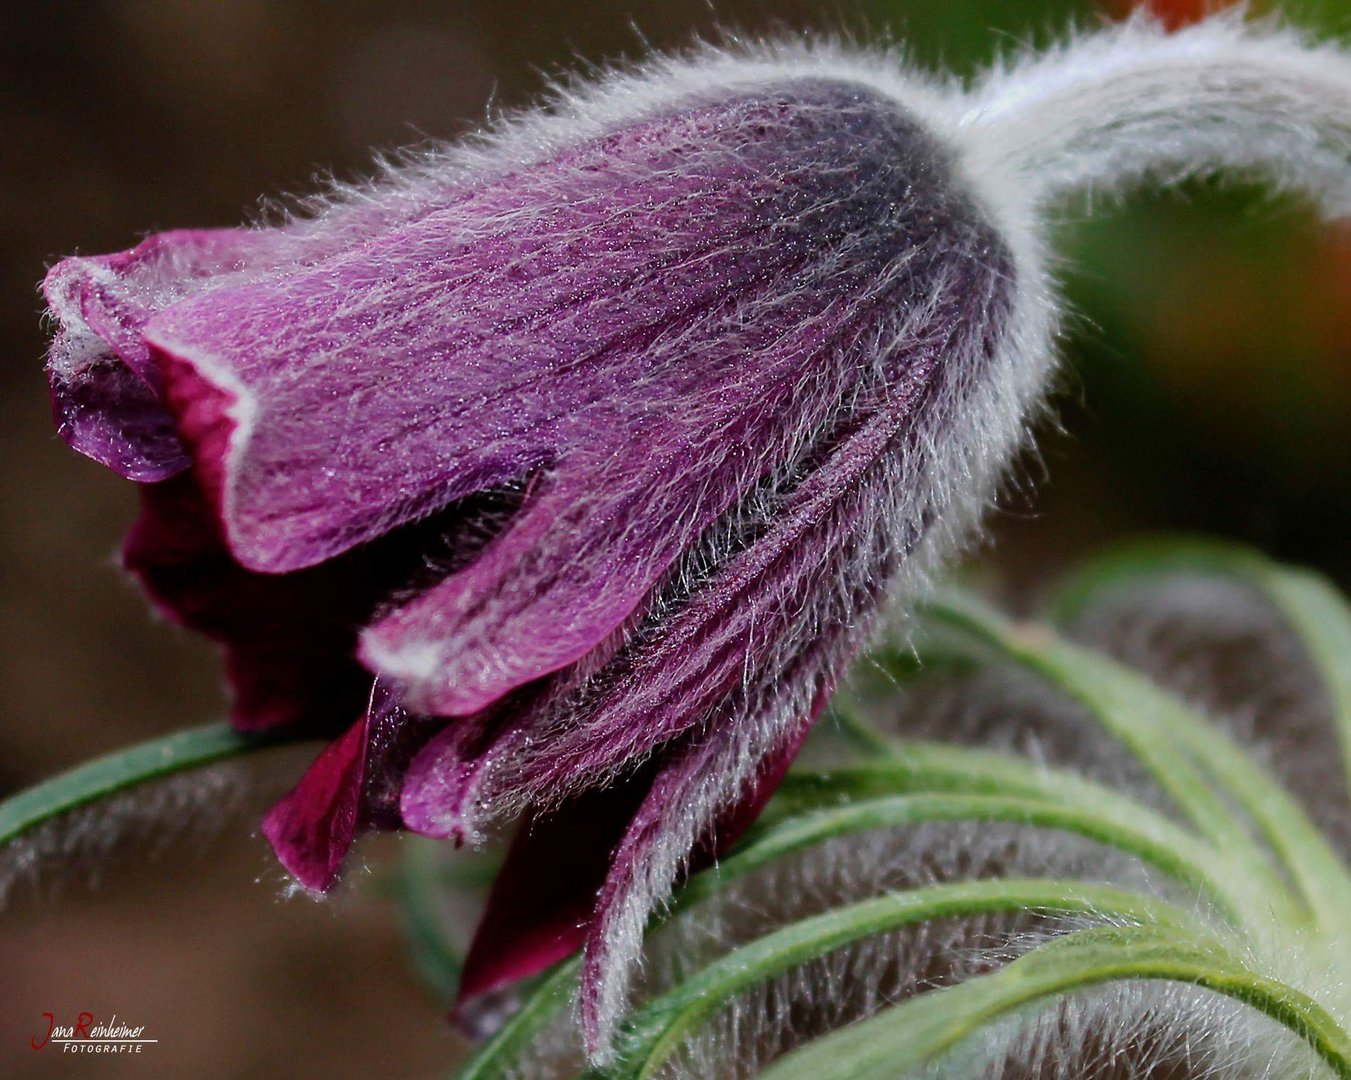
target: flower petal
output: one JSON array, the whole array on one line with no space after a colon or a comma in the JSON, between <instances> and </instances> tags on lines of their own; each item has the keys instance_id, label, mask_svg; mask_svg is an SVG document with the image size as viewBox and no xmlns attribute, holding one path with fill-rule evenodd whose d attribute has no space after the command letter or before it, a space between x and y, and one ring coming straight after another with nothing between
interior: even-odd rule
<instances>
[{"instance_id":1,"label":"flower petal","mask_svg":"<svg viewBox=\"0 0 1351 1080\"><path fill-rule=\"evenodd\" d=\"M358 628L398 591L461 566L491 537L496 521L515 504L512 496L477 497L456 504L436 516L417 522L322 566L288 575L260 574L240 566L224 546L215 516L190 475L142 487L142 514L127 536L123 562L167 616L220 642L225 650L233 695L231 721L243 730L293 725L327 732L365 710L373 677L354 660Z\"/></svg>"},{"instance_id":2,"label":"flower petal","mask_svg":"<svg viewBox=\"0 0 1351 1080\"><path fill-rule=\"evenodd\" d=\"M368 713L323 750L295 787L264 816L261 828L283 865L305 888L315 891L327 891L335 881L357 830L370 718Z\"/></svg>"},{"instance_id":3,"label":"flower petal","mask_svg":"<svg viewBox=\"0 0 1351 1080\"><path fill-rule=\"evenodd\" d=\"M669 838L660 817L671 812L670 798L691 794L687 789L698 770L726 766L714 744L725 751L727 740L714 737L707 741L687 740L671 753L663 753L622 782L582 793L551 812L531 814L522 825L499 872L465 962L453 1017L463 1026L476 1027L475 1017L486 1008L495 1010L495 997L504 987L539 972L576 951L586 941L596 942L597 927L611 916L625 889L621 881ZM699 829L697 848L692 840L677 855L672 875L687 856L690 870L702 868L727 849L759 813L781 779L811 724L799 722L722 809L712 828ZM599 984L593 972L583 991L595 998ZM592 953L588 953L587 970L592 971Z\"/></svg>"},{"instance_id":4,"label":"flower petal","mask_svg":"<svg viewBox=\"0 0 1351 1080\"><path fill-rule=\"evenodd\" d=\"M588 666L563 671L520 715L514 728L494 745L491 768L476 768L472 798L459 802L480 818L512 814L535 800L556 801L560 793L603 780L697 724L721 723L719 706L745 684L749 672L767 674L794 654L811 652L844 630L859 637L880 601L884 585L919 539L924 529L923 456L906 450L930 440L929 432L946 422L942 409L986 346L978 321L968 326L960 315L963 304L996 309L998 299L963 285L929 305L937 329L913 335L913 348L893 355L886 385L858 403L861 420L846 419L803 454L811 469L791 460L702 540L675 571L647 617L611 646L610 657L590 656ZM431 819L446 805L443 770L432 743L408 773L403 801L429 808ZM473 832L483 826L456 818L456 830Z\"/></svg>"},{"instance_id":5,"label":"flower petal","mask_svg":"<svg viewBox=\"0 0 1351 1080\"><path fill-rule=\"evenodd\" d=\"M580 999L583 1029L589 1055L602 1059L626 1003L629 980L652 910L668 896L681 874L724 852L759 813L783 777L834 686L833 674L841 660L839 643L805 659L780 678L752 690L713 726L691 732L662 757L663 765L613 855L588 928Z\"/></svg>"},{"instance_id":6,"label":"flower petal","mask_svg":"<svg viewBox=\"0 0 1351 1080\"><path fill-rule=\"evenodd\" d=\"M351 657L356 638L353 621L369 612L386 585L368 576L379 567L356 565L336 566L305 575L277 577L251 573L236 564L221 541L215 519L188 475L142 488L142 515L127 535L123 561L167 616L220 642L225 646L233 693L231 720L243 731L292 725L325 731L363 712L372 679Z\"/></svg>"},{"instance_id":7,"label":"flower petal","mask_svg":"<svg viewBox=\"0 0 1351 1080\"><path fill-rule=\"evenodd\" d=\"M129 479L140 482L160 481L186 469L190 463L174 422L153 388L116 357L100 354L94 359L84 363L72 377L52 375L51 396L53 416L59 435L74 449ZM59 346L73 352L74 346L66 344Z\"/></svg>"},{"instance_id":8,"label":"flower petal","mask_svg":"<svg viewBox=\"0 0 1351 1080\"><path fill-rule=\"evenodd\" d=\"M516 726L505 719L498 708L455 720L427 743L413 760L405 776L399 804L402 819L410 830L429 837L454 840L456 844L479 842L483 837L477 826L481 786L503 759L515 752L518 743Z\"/></svg>"},{"instance_id":9,"label":"flower petal","mask_svg":"<svg viewBox=\"0 0 1351 1080\"><path fill-rule=\"evenodd\" d=\"M325 892L336 880L346 854L359 830L393 830L404 826L398 812L398 794L408 762L441 723L408 715L388 689L377 684L370 692L370 701L364 717L324 749L296 786L266 814L262 828L284 866L308 889Z\"/></svg>"},{"instance_id":10,"label":"flower petal","mask_svg":"<svg viewBox=\"0 0 1351 1080\"><path fill-rule=\"evenodd\" d=\"M503 807L489 800L485 792L496 789L495 777L504 770L510 771L523 749L529 749L550 701L603 669L620 648L625 635L619 631L566 671L502 699L477 714L455 720L424 744L405 771L400 799L400 815L408 828L425 836L452 839L457 843L482 841L487 823L501 818ZM556 787L549 804L556 805L595 778L583 775L580 783Z\"/></svg>"},{"instance_id":11,"label":"flower petal","mask_svg":"<svg viewBox=\"0 0 1351 1080\"><path fill-rule=\"evenodd\" d=\"M520 684L572 662L625 619L684 546L828 416L857 374L858 357L841 344L877 331L878 313L904 307L917 277L909 217L921 216L920 244L932 237L931 207L916 207L912 193L934 154L912 121L892 103L856 85L792 80L640 124L470 189L438 210L283 280L215 290L161 311L145 330L204 485L216 502L230 549L244 566L277 574L315 565L462 495L546 468L535 517L522 521L463 583L452 582L366 637L366 657L375 669L398 680L418 710L466 715ZM588 508L595 510L580 533L597 537L582 553L555 543ZM539 613L578 606L581 611L546 636ZM508 595L500 589L513 555L525 562ZM632 531L662 542L622 545Z\"/></svg>"},{"instance_id":12,"label":"flower petal","mask_svg":"<svg viewBox=\"0 0 1351 1080\"><path fill-rule=\"evenodd\" d=\"M154 312L224 274L236 272L256 249L273 244L267 233L224 229L175 231L152 236L133 249L111 255L63 260L50 270L43 286L51 313L59 328L48 355L54 409L59 430L72 447L128 477L142 482L163 479L187 468L190 460L174 430L173 419L160 400L158 375L140 332Z\"/></svg>"},{"instance_id":13,"label":"flower petal","mask_svg":"<svg viewBox=\"0 0 1351 1080\"><path fill-rule=\"evenodd\" d=\"M623 783L587 791L554 812L529 816L521 824L502 867L495 878L484 914L465 959L455 1010L457 1021L471 1021L480 1001L506 985L535 974L576 951L582 945L595 905L596 891L605 878L612 853L650 787L651 769Z\"/></svg>"}]
</instances>

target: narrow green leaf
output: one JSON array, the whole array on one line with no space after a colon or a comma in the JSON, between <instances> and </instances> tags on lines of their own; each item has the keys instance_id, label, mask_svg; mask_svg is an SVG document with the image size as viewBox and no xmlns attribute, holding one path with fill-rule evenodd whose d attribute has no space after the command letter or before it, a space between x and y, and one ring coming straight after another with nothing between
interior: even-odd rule
<instances>
[{"instance_id":1,"label":"narrow green leaf","mask_svg":"<svg viewBox=\"0 0 1351 1080\"><path fill-rule=\"evenodd\" d=\"M228 724L222 723L181 731L94 759L0 802L0 844L5 844L41 824L81 806L153 780L287 743L314 737L285 731L248 734L237 732Z\"/></svg>"},{"instance_id":2,"label":"narrow green leaf","mask_svg":"<svg viewBox=\"0 0 1351 1080\"><path fill-rule=\"evenodd\" d=\"M1176 879L1197 884L1222 912L1242 925L1271 915L1271 900L1254 891L1242 865L1232 865L1228 853L1203 844L1199 838L1156 810L1070 770L1053 768L1017 756L939 743L910 741L893 743L890 755L856 765L812 773L801 769L790 772L771 806L777 815L855 800L906 793L937 792L980 794L1044 801L1074 810L1130 846L1138 857L1149 859Z\"/></svg>"},{"instance_id":3,"label":"narrow green leaf","mask_svg":"<svg viewBox=\"0 0 1351 1080\"><path fill-rule=\"evenodd\" d=\"M1058 595L1054 607L1058 622L1066 626L1106 592L1184 572L1232 579L1265 596L1285 618L1305 646L1325 682L1336 719L1348 780L1351 786L1351 605L1324 579L1311 572L1286 568L1242 546L1202 540L1149 540L1121 547L1088 564L1069 580ZM1175 734L1252 819L1298 885L1324 928L1341 930L1351 906L1351 880L1344 862L1290 794L1247 754L1213 725L1203 721L1179 726Z\"/></svg>"},{"instance_id":4,"label":"narrow green leaf","mask_svg":"<svg viewBox=\"0 0 1351 1080\"><path fill-rule=\"evenodd\" d=\"M1330 581L1316 572L1282 565L1245 546L1215 540L1188 538L1151 538L1117 546L1081 566L1057 591L1052 608L1058 624L1069 625L1089 606L1099 600L1104 593L1143 581L1185 572L1229 578L1257 591L1273 604L1304 643L1327 688L1341 739L1347 775L1351 779L1351 604Z\"/></svg>"},{"instance_id":5,"label":"narrow green leaf","mask_svg":"<svg viewBox=\"0 0 1351 1080\"><path fill-rule=\"evenodd\" d=\"M672 910L683 911L736 880L784 856L837 837L868 831L942 821L998 822L1068 831L1116 848L1164 872L1190 891L1210 899L1221 912L1236 922L1243 920L1245 899L1229 893L1225 866L1209 851L1181 829L1126 800L1098 806L1002 795L929 793L871 797L859 795L845 802L777 821L723 859L720 865L694 877L677 897ZM848 786L849 776L833 772L831 786L837 791Z\"/></svg>"},{"instance_id":6,"label":"narrow green leaf","mask_svg":"<svg viewBox=\"0 0 1351 1080\"><path fill-rule=\"evenodd\" d=\"M1065 994L1121 979L1159 979L1199 985L1247 1004L1287 1027L1307 1042L1340 1078L1351 1078L1351 1038L1317 1002L1289 986L1253 972L1214 939L1158 925L1088 929L1056 939L991 974L910 998L860 1023L831 1034L779 1059L760 1075L768 1080L893 1080L934 1061L980 1027L1020 1009L1052 1001Z\"/></svg>"},{"instance_id":7,"label":"narrow green leaf","mask_svg":"<svg viewBox=\"0 0 1351 1080\"><path fill-rule=\"evenodd\" d=\"M756 830L715 866L692 877L677 894L664 918L676 916L771 862L829 839L871 830L941 820L1005 821L1077 832L1128 851L1214 902L1218 910L1238 922L1234 908L1243 901L1226 893L1227 877L1213 855L1182 829L1150 809L1074 775L1045 770L1017 758L939 745L901 744L894 749L900 755L866 768L818 774L789 773L788 795L798 809ZM526 1006L474 1060L499 1071L568 1003L571 984L555 984L552 978L531 996ZM955 786L986 783L1012 795L945 793L893 795L889 784L913 782L916 776ZM464 1074L477 1077L499 1075L491 1071ZM572 960L567 979L577 978ZM809 792L823 802L810 801Z\"/></svg>"},{"instance_id":8,"label":"narrow green leaf","mask_svg":"<svg viewBox=\"0 0 1351 1080\"><path fill-rule=\"evenodd\" d=\"M661 1067L688 1034L739 993L814 958L823 956L853 941L929 920L1001 913L1035 912L1053 915L1085 915L1120 921L1145 922L1183 927L1190 919L1177 908L1120 890L1080 881L1005 880L942 884L877 897L793 923L726 954L667 993L646 1004L626 1025L619 1042L618 1063L604 1073L613 1080L647 1080Z\"/></svg>"},{"instance_id":9,"label":"narrow green leaf","mask_svg":"<svg viewBox=\"0 0 1351 1080\"><path fill-rule=\"evenodd\" d=\"M441 1001L450 1001L456 993L464 959L450 942L438 907L445 893L443 863L436 845L418 838L410 838L404 845L395 886L395 892L409 949L418 972L429 989Z\"/></svg>"},{"instance_id":10,"label":"narrow green leaf","mask_svg":"<svg viewBox=\"0 0 1351 1080\"><path fill-rule=\"evenodd\" d=\"M1253 910L1275 909L1291 926L1307 920L1272 863L1268 849L1250 833L1232 805L1207 779L1206 772L1226 781L1226 794L1251 813L1265 834L1276 817L1282 825L1266 838L1282 852L1298 823L1286 821L1290 800L1249 759L1208 721L1159 688L1145 676L1094 651L1067 642L1041 627L1022 630L972 598L947 594L926 607L926 616L958 635L967 635L974 648L986 650L1043 678L1082 705L1099 724L1135 756L1213 846L1240 865L1254 896ZM1196 764L1198 758L1207 763L1204 771Z\"/></svg>"},{"instance_id":11,"label":"narrow green leaf","mask_svg":"<svg viewBox=\"0 0 1351 1080\"><path fill-rule=\"evenodd\" d=\"M581 962L580 957L574 956L550 969L528 995L521 1007L493 1036L481 1045L473 1056L456 1074L457 1080L496 1080L512 1073L532 1041L547 1028L557 1014L568 1005L578 981Z\"/></svg>"}]
</instances>

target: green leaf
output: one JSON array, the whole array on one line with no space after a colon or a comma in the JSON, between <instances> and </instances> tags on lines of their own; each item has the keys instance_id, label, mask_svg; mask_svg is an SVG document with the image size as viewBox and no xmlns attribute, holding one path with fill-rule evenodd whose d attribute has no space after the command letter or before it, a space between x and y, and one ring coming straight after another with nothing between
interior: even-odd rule
<instances>
[{"instance_id":1,"label":"green leaf","mask_svg":"<svg viewBox=\"0 0 1351 1080\"><path fill-rule=\"evenodd\" d=\"M730 952L648 1004L632 1017L620 1037L618 1063L603 1074L616 1080L647 1080L663 1065L685 1037L739 993L814 958L823 956L853 941L934 919L1017 912L1091 916L1114 920L1141 921L1183 927L1191 921L1180 909L1124 891L1086 882L1005 879L942 884L873 898L793 923Z\"/></svg>"},{"instance_id":2,"label":"green leaf","mask_svg":"<svg viewBox=\"0 0 1351 1080\"><path fill-rule=\"evenodd\" d=\"M567 1007L578 981L581 963L580 957L575 956L558 964L548 972L529 994L520 1008L493 1036L484 1043L456 1075L459 1080L493 1080L510 1074L519 1065L521 1057L535 1038L546 1029L558 1012Z\"/></svg>"},{"instance_id":3,"label":"green leaf","mask_svg":"<svg viewBox=\"0 0 1351 1080\"><path fill-rule=\"evenodd\" d=\"M398 902L406 939L415 965L424 982L438 1000L450 1001L457 991L464 959L450 942L438 908L446 886L443 861L435 843L410 837L403 850L394 892Z\"/></svg>"},{"instance_id":4,"label":"green leaf","mask_svg":"<svg viewBox=\"0 0 1351 1080\"><path fill-rule=\"evenodd\" d=\"M1107 732L1120 741L1144 766L1213 847L1242 866L1242 876L1251 890L1253 919L1269 921L1273 909L1288 926L1308 921L1311 913L1301 913L1264 844L1258 842L1234 808L1234 802L1251 816L1262 832L1322 914L1324 886L1330 874L1340 874L1340 863L1322 838L1289 798L1244 752L1203 717L1155 685L1149 678L1092 650L1065 641L1043 627L1021 629L969 597L946 594L925 608L926 616L955 635L965 635L973 647L1032 672L1083 706ZM1212 778L1224 782L1223 794L1212 785Z\"/></svg>"},{"instance_id":5,"label":"green leaf","mask_svg":"<svg viewBox=\"0 0 1351 1080\"><path fill-rule=\"evenodd\" d=\"M1065 625L1108 591L1180 573L1205 574L1233 579L1267 596L1305 644L1325 681L1336 718L1349 784L1351 780L1351 606L1328 582L1313 573L1285 568L1241 546L1196 540L1172 541L1152 540L1123 547L1085 566L1060 592L1055 607L1058 620ZM1180 724L1173 730L1178 742L1218 781L1256 825L1309 902L1320 926L1338 936L1344 932L1346 913L1351 911L1351 877L1335 850L1286 789L1213 724L1200 720Z\"/></svg>"},{"instance_id":6,"label":"green leaf","mask_svg":"<svg viewBox=\"0 0 1351 1080\"><path fill-rule=\"evenodd\" d=\"M864 766L821 773L790 772L782 797L795 809L756 829L716 865L692 877L677 894L663 919L685 916L689 909L757 870L792 853L840 836L935 821L998 821L1071 831L1114 846L1165 872L1191 892L1210 898L1220 912L1239 923L1247 894L1239 883L1237 896L1229 894L1230 877L1216 855L1176 825L1149 808L1071 773L1047 769L1010 756L949 746L904 743L889 748L893 757ZM548 985L530 999L529 1027L513 1034L510 1045L518 1050L568 1002L568 994ZM953 790L913 794L892 793L923 782ZM963 793L965 787L994 790L995 794ZM1159 904L1147 897L1132 899L1140 907ZM493 1051L494 1062L515 1051Z\"/></svg>"},{"instance_id":7,"label":"green leaf","mask_svg":"<svg viewBox=\"0 0 1351 1080\"><path fill-rule=\"evenodd\" d=\"M1197 538L1152 538L1121 545L1082 565L1057 591L1052 611L1059 625L1068 626L1107 592L1180 573L1191 573L1231 579L1260 593L1276 607L1305 646L1329 693L1345 763L1345 774L1351 783L1351 603L1324 577L1312 571L1282 565L1243 545Z\"/></svg>"},{"instance_id":8,"label":"green leaf","mask_svg":"<svg viewBox=\"0 0 1351 1080\"><path fill-rule=\"evenodd\" d=\"M1209 898L1230 920L1241 921L1245 900L1230 893L1225 866L1195 839L1146 808L1119 797L1097 804L1001 795L932 793L870 797L857 788L846 801L838 801L860 774L841 770L819 777L821 788L837 804L778 820L724 858L719 865L695 876L678 895L672 909L681 912L738 879L784 856L833 838L877 829L897 828L938 821L1000 822L1072 832L1123 851L1164 872L1191 892ZM882 773L861 773L870 790Z\"/></svg>"},{"instance_id":9,"label":"green leaf","mask_svg":"<svg viewBox=\"0 0 1351 1080\"><path fill-rule=\"evenodd\" d=\"M160 778L313 736L281 731L252 734L239 733L227 724L222 723L181 731L94 759L0 802L0 845L8 843L43 823L79 807Z\"/></svg>"},{"instance_id":10,"label":"green leaf","mask_svg":"<svg viewBox=\"0 0 1351 1080\"><path fill-rule=\"evenodd\" d=\"M1198 985L1245 1003L1285 1026L1306 1041L1340 1078L1351 1078L1351 1039L1322 1007L1298 990L1254 972L1217 940L1169 927L1144 925L1083 930L1054 940L989 975L915 996L862 1022L833 1033L779 1059L760 1075L770 1080L893 1080L932 1062L982 1026L1020 1009L1047 1003L1072 992L1122 979L1159 979Z\"/></svg>"}]
</instances>

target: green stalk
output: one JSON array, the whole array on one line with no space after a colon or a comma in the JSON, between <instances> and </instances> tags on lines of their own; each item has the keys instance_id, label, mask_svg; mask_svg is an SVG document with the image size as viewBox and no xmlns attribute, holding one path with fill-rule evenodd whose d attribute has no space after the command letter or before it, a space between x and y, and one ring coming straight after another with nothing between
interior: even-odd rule
<instances>
[{"instance_id":1,"label":"green stalk","mask_svg":"<svg viewBox=\"0 0 1351 1080\"><path fill-rule=\"evenodd\" d=\"M898 758L867 768L812 775L790 773L786 795L798 809L756 832L713 867L691 878L676 896L666 917L682 914L738 880L784 856L840 836L931 821L999 821L1072 831L1125 850L1214 901L1218 909L1241 926L1252 897L1245 892L1229 894L1227 869L1196 838L1148 808L1068 773L1073 791L1057 791L1058 775L1003 756L951 747L905 745ZM462 1077L496 1077L567 1003L578 965L576 959L561 966L534 994L503 1031L481 1050ZM887 785L914 779L916 771L902 767L927 756L947 766L947 773L931 767L926 774L939 782L963 780L962 764L974 767L977 782L990 781L1015 795L944 793L890 795ZM1158 911L1160 902L1137 896L1132 902ZM828 806L810 803L811 791L829 800ZM996 888L1004 882L972 883Z\"/></svg>"},{"instance_id":2,"label":"green stalk","mask_svg":"<svg viewBox=\"0 0 1351 1080\"><path fill-rule=\"evenodd\" d=\"M1081 567L1057 592L1054 608L1057 622L1066 626L1103 593L1148 578L1183 572L1231 578L1261 593L1282 615L1307 649L1328 690L1344 760L1344 773L1351 784L1351 604L1326 578L1312 571L1284 566L1240 545L1201 539L1149 539L1120 546Z\"/></svg>"},{"instance_id":3,"label":"green stalk","mask_svg":"<svg viewBox=\"0 0 1351 1080\"><path fill-rule=\"evenodd\" d=\"M438 1000L449 1001L456 994L463 965L462 955L450 944L437 907L446 885L439 855L431 843L413 842L404 845L395 893L407 942L419 975Z\"/></svg>"}]
</instances>

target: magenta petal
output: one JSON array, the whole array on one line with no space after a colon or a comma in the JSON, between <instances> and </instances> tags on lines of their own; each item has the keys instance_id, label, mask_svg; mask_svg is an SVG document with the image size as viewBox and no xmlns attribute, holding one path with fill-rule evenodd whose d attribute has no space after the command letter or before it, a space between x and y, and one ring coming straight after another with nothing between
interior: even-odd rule
<instances>
[{"instance_id":1,"label":"magenta petal","mask_svg":"<svg viewBox=\"0 0 1351 1080\"><path fill-rule=\"evenodd\" d=\"M504 699L481 713L455 720L424 744L404 773L400 803L402 817L408 828L425 836L478 842L487 823L524 810L530 800L528 792L503 792L500 773L512 774L516 761L537 740L549 741L553 734L545 727L551 703L604 667L621 646L623 634L616 634L567 672ZM564 797L596 782L594 771L583 769L564 777L549 794L548 803L556 806Z\"/></svg>"},{"instance_id":2,"label":"magenta petal","mask_svg":"<svg viewBox=\"0 0 1351 1080\"><path fill-rule=\"evenodd\" d=\"M353 724L343 736L328 745L305 773L298 784L264 816L261 828L283 865L305 888L323 892L333 885L357 830L366 760L369 716Z\"/></svg>"},{"instance_id":3,"label":"magenta petal","mask_svg":"<svg viewBox=\"0 0 1351 1080\"><path fill-rule=\"evenodd\" d=\"M189 475L142 487L142 514L126 538L123 561L167 616L222 643L234 693L230 720L241 730L257 730L291 725L326 732L364 712L372 679L354 660L355 622L368 612L383 588L361 565L334 566L312 574L278 578L254 574L236 565L220 539L218 526Z\"/></svg>"},{"instance_id":4,"label":"magenta petal","mask_svg":"<svg viewBox=\"0 0 1351 1080\"><path fill-rule=\"evenodd\" d=\"M190 462L173 419L151 386L116 358L109 358L84 367L71 378L53 376L51 384L52 412L59 434L72 448L126 477L137 482L155 482L185 470Z\"/></svg>"},{"instance_id":5,"label":"magenta petal","mask_svg":"<svg viewBox=\"0 0 1351 1080\"><path fill-rule=\"evenodd\" d=\"M465 960L455 1011L463 1019L474 1013L476 1001L504 986L537 973L576 951L582 944L594 910L596 893L606 874L611 853L623 835L634 812L646 794L651 772L622 784L586 792L551 813L529 816L523 823L494 882L485 911Z\"/></svg>"},{"instance_id":6,"label":"magenta petal","mask_svg":"<svg viewBox=\"0 0 1351 1080\"><path fill-rule=\"evenodd\" d=\"M333 745L267 820L268 835L303 883L327 887L357 829L406 827L460 839L491 819L528 808L533 826L517 843L467 976L479 996L571 949L589 925L582 1005L593 1050L613 1031L647 917L698 852L715 852L757 811L876 612L887 585L936 519L951 533L971 518L995 456L970 432L966 414L992 421L1000 446L1028 388L987 387L988 362L1017 359L1005 341L1016 265L937 140L897 101L864 81L790 77L673 93L668 108L617 109L592 139L542 117L529 145L457 171L438 161L307 222L257 234L171 234L130 253L58 267L49 284L60 331L51 364L70 438L147 479L192 459L192 472L152 486L127 559L164 609L226 646L240 726L333 722L372 674L397 693ZM633 803L596 810L587 853L571 851L561 830L619 776ZM530 884L533 864L562 859L551 885ZM161 402L183 447L168 446Z\"/></svg>"},{"instance_id":7,"label":"magenta petal","mask_svg":"<svg viewBox=\"0 0 1351 1080\"><path fill-rule=\"evenodd\" d=\"M285 867L306 888L323 892L334 884L350 846L359 831L396 829L404 827L398 812L398 793L408 761L439 724L406 714L392 695L379 685L372 691L370 705L364 717L326 747L294 788L267 813L261 827Z\"/></svg>"},{"instance_id":8,"label":"magenta petal","mask_svg":"<svg viewBox=\"0 0 1351 1080\"><path fill-rule=\"evenodd\" d=\"M67 260L53 269L51 278L79 282L80 313L87 328L114 349L121 360L145 381L155 383L155 370L141 332L155 312L267 255L275 245L273 233L240 229L178 230L152 235L133 249L106 256Z\"/></svg>"},{"instance_id":9,"label":"magenta petal","mask_svg":"<svg viewBox=\"0 0 1351 1080\"><path fill-rule=\"evenodd\" d=\"M72 447L131 479L146 482L163 479L185 469L190 460L159 393L159 380L140 332L154 312L218 276L236 270L251 249L272 243L267 234L235 230L195 230L164 233L151 237L133 249L108 256L66 259L51 269L43 287L58 328L49 356L53 408L59 431Z\"/></svg>"},{"instance_id":10,"label":"magenta petal","mask_svg":"<svg viewBox=\"0 0 1351 1080\"><path fill-rule=\"evenodd\" d=\"M500 716L495 713L462 718L453 721L426 744L413 759L404 777L399 806L402 820L410 830L428 837L454 840L457 844L480 839L476 824L481 785L504 755L509 755L517 746L517 727L509 725L504 733Z\"/></svg>"},{"instance_id":11,"label":"magenta petal","mask_svg":"<svg viewBox=\"0 0 1351 1080\"><path fill-rule=\"evenodd\" d=\"M363 658L377 673L394 679L416 710L466 716L520 685L575 662L626 620L697 537L839 411L841 396L861 378L857 353L924 286L931 216L916 231L897 199L911 191L915 127L905 115L869 91L836 82L790 81L654 119L465 191L438 210L278 280L218 288L161 310L144 330L165 379L166 392L237 561L259 572L284 573L319 564L470 492L540 472L539 487L513 527L461 575L402 605L363 637Z\"/></svg>"},{"instance_id":12,"label":"magenta petal","mask_svg":"<svg viewBox=\"0 0 1351 1080\"><path fill-rule=\"evenodd\" d=\"M632 867L632 853L653 830L655 808L689 780L689 772L717 760L687 743L672 757L664 753L622 782L582 793L552 812L531 814L522 825L494 882L485 911L466 958L454 1015L462 1024L470 1021L482 1002L507 985L540 972L576 951L589 936L595 939L597 920L607 909L597 907L597 899L614 901L615 858ZM772 751L733 801L724 808L689 859L690 870L698 870L723 853L756 817L783 777L811 723L803 722Z\"/></svg>"},{"instance_id":13,"label":"magenta petal","mask_svg":"<svg viewBox=\"0 0 1351 1080\"><path fill-rule=\"evenodd\" d=\"M579 478L548 480L525 505L511 529L470 566L378 622L363 634L361 658L373 669L400 682L410 706L422 712L460 716L477 712L509 691L573 663L592 652L629 618L664 572L737 493L729 478L712 475L700 482L698 462L665 457L651 477L616 478L610 486L603 475L594 479L600 489L589 491ZM658 502L650 495L667 469L685 477L681 490Z\"/></svg>"},{"instance_id":14,"label":"magenta petal","mask_svg":"<svg viewBox=\"0 0 1351 1080\"><path fill-rule=\"evenodd\" d=\"M456 504L442 514L391 532L378 541L315 568L287 575L258 574L239 565L224 545L217 519L190 474L142 487L142 514L126 538L124 562L167 616L222 643L234 693L231 720L241 730L294 725L327 732L365 710L373 678L355 659L358 628L397 590L425 575L428 555L436 555L448 572L470 557L486 541L482 517L495 512L484 498Z\"/></svg>"},{"instance_id":15,"label":"magenta petal","mask_svg":"<svg viewBox=\"0 0 1351 1080\"><path fill-rule=\"evenodd\" d=\"M589 1055L602 1053L623 1010L630 972L639 955L648 917L656 904L664 900L683 872L699 869L725 851L755 818L781 781L833 687L824 683L796 717L793 713L794 690L774 692L763 707L770 715L757 717L761 731L738 733L732 723L684 740L665 760L613 855L587 931L580 997L583 1030Z\"/></svg>"}]
</instances>

